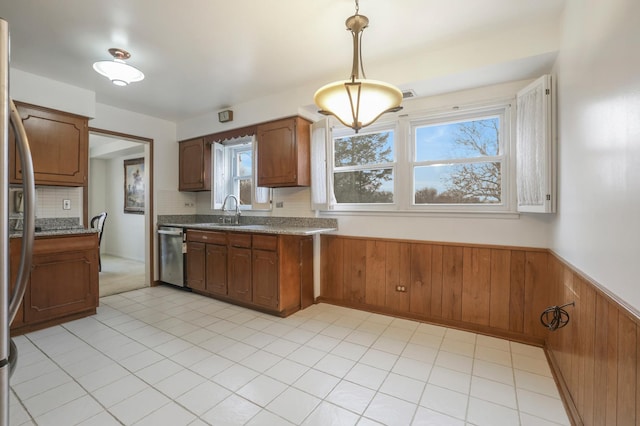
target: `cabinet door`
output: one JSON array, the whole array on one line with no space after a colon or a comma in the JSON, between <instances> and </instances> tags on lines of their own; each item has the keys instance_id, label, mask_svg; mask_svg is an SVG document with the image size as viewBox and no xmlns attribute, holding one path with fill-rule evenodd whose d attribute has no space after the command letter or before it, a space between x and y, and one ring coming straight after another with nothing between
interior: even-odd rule
<instances>
[{"instance_id":1,"label":"cabinet door","mask_svg":"<svg viewBox=\"0 0 640 426\"><path fill-rule=\"evenodd\" d=\"M300 240L300 272L301 302L300 309L304 309L313 304L315 299L314 292L314 281L313 258L313 237L306 237L301 239Z\"/></svg>"},{"instance_id":2,"label":"cabinet door","mask_svg":"<svg viewBox=\"0 0 640 426\"><path fill-rule=\"evenodd\" d=\"M25 319L26 323L49 320L94 308L97 303L97 269L98 265L97 250L85 250L83 251L75 251L34 255L30 283L25 296Z\"/></svg>"},{"instance_id":3,"label":"cabinet door","mask_svg":"<svg viewBox=\"0 0 640 426\"><path fill-rule=\"evenodd\" d=\"M275 309L278 308L279 300L278 258L277 252L273 251L259 250L254 249L252 262L253 276L253 302L262 306Z\"/></svg>"},{"instance_id":4,"label":"cabinet door","mask_svg":"<svg viewBox=\"0 0 640 426\"><path fill-rule=\"evenodd\" d=\"M84 186L87 182L88 156L88 118L30 105L18 104L17 107L27 134L32 154L35 179L35 184L70 186ZM13 141L10 145L10 183L20 183L22 179L22 173L20 161L12 131L10 131L10 136Z\"/></svg>"},{"instance_id":5,"label":"cabinet door","mask_svg":"<svg viewBox=\"0 0 640 426\"><path fill-rule=\"evenodd\" d=\"M294 117L268 123L258 126L257 132L258 150L258 186L267 187L306 186L310 185L309 150L310 131L309 122L299 117Z\"/></svg>"},{"instance_id":6,"label":"cabinet door","mask_svg":"<svg viewBox=\"0 0 640 426\"><path fill-rule=\"evenodd\" d=\"M211 189L211 158L210 145L205 144L203 137L190 140L179 142L179 191L203 191Z\"/></svg>"},{"instance_id":7,"label":"cabinet door","mask_svg":"<svg viewBox=\"0 0 640 426\"><path fill-rule=\"evenodd\" d=\"M206 291L205 272L206 256L205 245L204 243L194 242L187 242L186 266L187 286L193 289L202 291Z\"/></svg>"},{"instance_id":8,"label":"cabinet door","mask_svg":"<svg viewBox=\"0 0 640 426\"><path fill-rule=\"evenodd\" d=\"M21 239L14 238L10 240L10 290L9 295L12 294L15 286L15 282L17 277L20 260L21 250ZM16 328L24 325L24 302L22 302L16 316L11 324L11 328ZM27 284L27 289L29 285Z\"/></svg>"},{"instance_id":9,"label":"cabinet door","mask_svg":"<svg viewBox=\"0 0 640 426\"><path fill-rule=\"evenodd\" d=\"M216 294L227 295L227 247L223 245L214 245L208 244L206 247L206 287L207 291Z\"/></svg>"},{"instance_id":10,"label":"cabinet door","mask_svg":"<svg viewBox=\"0 0 640 426\"><path fill-rule=\"evenodd\" d=\"M228 267L228 296L240 301L247 302L252 302L252 257L250 248L243 248L230 246L228 252L229 256Z\"/></svg>"}]
</instances>

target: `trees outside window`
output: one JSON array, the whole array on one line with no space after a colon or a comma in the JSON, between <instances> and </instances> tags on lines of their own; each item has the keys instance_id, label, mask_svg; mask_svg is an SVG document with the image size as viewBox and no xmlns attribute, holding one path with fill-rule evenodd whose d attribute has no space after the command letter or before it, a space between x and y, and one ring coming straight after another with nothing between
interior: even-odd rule
<instances>
[{"instance_id":1,"label":"trees outside window","mask_svg":"<svg viewBox=\"0 0 640 426\"><path fill-rule=\"evenodd\" d=\"M509 211L511 198L508 194L510 173L508 156L511 130L510 105L505 104L429 116L417 114L394 122L383 123L365 134L347 134L348 130L336 129L329 157L333 160L329 167L332 178L332 209L381 210L396 210Z\"/></svg>"},{"instance_id":2,"label":"trees outside window","mask_svg":"<svg viewBox=\"0 0 640 426\"><path fill-rule=\"evenodd\" d=\"M500 120L497 116L484 119L415 127L414 204L496 204L502 201L500 135Z\"/></svg>"},{"instance_id":3,"label":"trees outside window","mask_svg":"<svg viewBox=\"0 0 640 426\"><path fill-rule=\"evenodd\" d=\"M334 193L337 203L369 204L392 203L394 196L393 190L394 170L394 132L388 129L387 131L334 138Z\"/></svg>"}]
</instances>

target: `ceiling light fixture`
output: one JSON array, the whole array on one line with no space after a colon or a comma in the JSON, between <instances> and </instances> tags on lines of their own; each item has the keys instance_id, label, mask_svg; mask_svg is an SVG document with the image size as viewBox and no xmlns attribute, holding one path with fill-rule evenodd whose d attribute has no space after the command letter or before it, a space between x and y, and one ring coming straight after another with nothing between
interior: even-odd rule
<instances>
[{"instance_id":1,"label":"ceiling light fixture","mask_svg":"<svg viewBox=\"0 0 640 426\"><path fill-rule=\"evenodd\" d=\"M384 82L366 79L362 63L361 42L363 30L369 25L368 17L359 14L359 2L355 0L356 14L347 18L345 23L353 38L353 62L350 80L343 80L327 84L319 89L314 96L314 102L320 108L319 112L325 115L333 115L342 123L358 132L362 128L371 124L383 114L389 112L396 112L402 109L401 102L403 98L402 92L394 86Z\"/></svg>"},{"instance_id":2,"label":"ceiling light fixture","mask_svg":"<svg viewBox=\"0 0 640 426\"><path fill-rule=\"evenodd\" d=\"M100 74L108 78L114 85L121 86L125 86L133 82L137 82L144 79L144 75L141 71L134 67L125 63L124 60L128 59L131 57L130 53L122 49L115 48L111 48L107 50L115 58L112 60L106 60L95 62L93 65L94 70Z\"/></svg>"}]
</instances>

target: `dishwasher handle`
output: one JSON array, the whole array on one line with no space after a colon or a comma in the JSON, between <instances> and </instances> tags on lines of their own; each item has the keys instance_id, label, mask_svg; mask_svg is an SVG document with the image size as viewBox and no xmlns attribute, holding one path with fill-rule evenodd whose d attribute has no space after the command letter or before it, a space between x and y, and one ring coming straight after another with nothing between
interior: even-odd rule
<instances>
[{"instance_id":1,"label":"dishwasher handle","mask_svg":"<svg viewBox=\"0 0 640 426\"><path fill-rule=\"evenodd\" d=\"M167 235L178 236L182 236L184 232L180 231L174 231L162 230L158 230L157 232L158 234Z\"/></svg>"}]
</instances>

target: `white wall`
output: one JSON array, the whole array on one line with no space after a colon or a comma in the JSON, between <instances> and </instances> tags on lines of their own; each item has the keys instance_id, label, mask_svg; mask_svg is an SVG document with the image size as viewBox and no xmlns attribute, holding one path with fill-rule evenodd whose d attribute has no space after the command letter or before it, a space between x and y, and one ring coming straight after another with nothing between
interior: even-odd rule
<instances>
[{"instance_id":1,"label":"white wall","mask_svg":"<svg viewBox=\"0 0 640 426\"><path fill-rule=\"evenodd\" d=\"M552 20L542 20L532 17L527 25L522 25L517 28L510 27L496 28L492 34L465 40L448 40L448 44L439 44L438 49L424 49L422 53L407 55L399 45L397 57L390 61L374 63L365 59L367 77L396 84L402 89L415 89L420 97L449 92L453 84L458 88L472 88L516 79L533 78L538 70L517 70L525 61L530 67L532 58L554 56L559 44L560 34L559 22ZM178 141L297 114L307 116L316 112L317 108L313 103L313 95L318 88L330 81L348 78L352 63L348 62L332 78L312 81L313 70L310 70L310 82L304 86L294 87L287 91L230 106L234 113L234 122L218 123L217 111L188 119L178 123ZM348 43L343 46L345 52L351 53ZM376 46L367 46L372 49Z\"/></svg>"},{"instance_id":2,"label":"white wall","mask_svg":"<svg viewBox=\"0 0 640 426\"><path fill-rule=\"evenodd\" d=\"M139 157L139 155L116 157L105 161L105 171L104 175L106 183L104 187L105 209L108 213L102 238L103 252L111 255L144 262L145 258L145 248L146 240L145 219L144 215L124 213L124 184L123 161L126 159Z\"/></svg>"},{"instance_id":3,"label":"white wall","mask_svg":"<svg viewBox=\"0 0 640 426\"><path fill-rule=\"evenodd\" d=\"M562 48L557 65L559 112L559 197L557 218L552 225L551 248L569 262L636 309L640 309L640 171L640 2L636 0L569 0L566 11Z\"/></svg>"},{"instance_id":4,"label":"white wall","mask_svg":"<svg viewBox=\"0 0 640 426\"><path fill-rule=\"evenodd\" d=\"M376 214L322 213L321 217L336 217L340 225L338 233L343 235L453 242L535 247L548 247L550 243L549 238L549 225L553 216L531 214L489 215L485 214L453 216L449 215L409 214ZM410 112L449 109L454 106L460 106L485 102L502 101L514 98L517 91L526 85L528 80L493 85L436 96L404 101L404 109L398 114L405 114ZM274 190L274 206L281 201L285 204L283 208L274 208L269 214L275 216L316 216L310 207L310 190L306 188L279 188ZM197 212L201 214L211 214L210 193L206 192L197 195ZM267 109L267 105L262 105L263 109ZM267 213L255 213L262 216Z\"/></svg>"},{"instance_id":5,"label":"white wall","mask_svg":"<svg viewBox=\"0 0 640 426\"><path fill-rule=\"evenodd\" d=\"M90 227L91 218L104 211L108 213L106 220L110 222L109 212L107 202L107 187L109 180L107 161L102 159L94 159L90 158L89 163L88 218ZM106 227L108 226L105 221L105 232L100 244L100 253L109 253L108 248L108 243Z\"/></svg>"},{"instance_id":6,"label":"white wall","mask_svg":"<svg viewBox=\"0 0 640 426\"><path fill-rule=\"evenodd\" d=\"M103 159L97 159L91 158L89 162L89 188L88 211L88 217L89 219L106 210L107 206L106 201L106 190L108 181L107 177L107 161Z\"/></svg>"},{"instance_id":7,"label":"white wall","mask_svg":"<svg viewBox=\"0 0 640 426\"><path fill-rule=\"evenodd\" d=\"M91 91L36 75L24 72L13 67L10 72L10 94L13 99L32 104L68 112L91 118L95 116L95 93Z\"/></svg>"}]
</instances>

